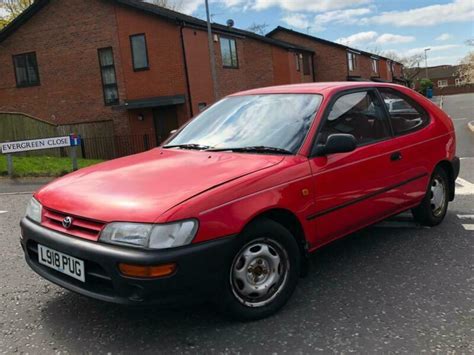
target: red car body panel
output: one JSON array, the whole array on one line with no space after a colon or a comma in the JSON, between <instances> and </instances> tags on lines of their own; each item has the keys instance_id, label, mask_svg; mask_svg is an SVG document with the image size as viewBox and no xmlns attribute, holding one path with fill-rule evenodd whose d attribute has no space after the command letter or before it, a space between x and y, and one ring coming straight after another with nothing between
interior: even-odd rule
<instances>
[{"instance_id":1,"label":"red car body panel","mask_svg":"<svg viewBox=\"0 0 474 355\"><path fill-rule=\"evenodd\" d=\"M323 101L309 132L298 154L293 156L264 155L243 153L178 150L157 148L149 152L123 158L78 171L52 183L34 195L47 208L101 222L121 221L162 223L191 218L199 219L199 229L193 244L239 233L253 219L269 211L277 210L294 216L299 222L311 250L372 223L417 205L425 194L430 176L437 164L444 160L451 161L455 155L454 127L448 116L434 104L407 88L397 85L359 82L361 83L323 83L273 87L247 91L235 95L248 95L278 93L312 93L322 95ZM412 98L422 105L431 117L429 125L415 132L358 148L352 152L309 158L315 135L332 97L341 91L366 87L388 87L393 88ZM399 161L391 161L390 155L399 151L404 157Z\"/></svg>"}]
</instances>

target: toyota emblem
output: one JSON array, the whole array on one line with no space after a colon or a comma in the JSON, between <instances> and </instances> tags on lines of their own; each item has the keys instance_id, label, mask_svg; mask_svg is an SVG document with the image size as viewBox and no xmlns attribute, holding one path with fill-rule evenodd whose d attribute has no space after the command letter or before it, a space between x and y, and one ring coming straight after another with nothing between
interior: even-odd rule
<instances>
[{"instance_id":1,"label":"toyota emblem","mask_svg":"<svg viewBox=\"0 0 474 355\"><path fill-rule=\"evenodd\" d=\"M72 217L68 216L64 218L62 222L62 226L67 229L69 229L71 226L73 221Z\"/></svg>"}]
</instances>

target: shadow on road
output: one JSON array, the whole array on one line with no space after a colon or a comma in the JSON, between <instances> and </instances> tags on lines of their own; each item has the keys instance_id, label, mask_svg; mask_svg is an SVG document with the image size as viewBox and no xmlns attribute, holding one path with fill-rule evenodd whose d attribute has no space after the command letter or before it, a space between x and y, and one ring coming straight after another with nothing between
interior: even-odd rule
<instances>
[{"instance_id":1,"label":"shadow on road","mask_svg":"<svg viewBox=\"0 0 474 355\"><path fill-rule=\"evenodd\" d=\"M319 251L311 257L311 268L308 276L302 279L293 298L280 313L270 319L249 323L240 323L229 320L217 313L211 305L186 307L177 309L131 308L99 302L68 292L52 297L42 310L43 326L49 330L51 336L72 352L95 351L109 352L168 351L233 351L253 352L283 349L306 351L317 349L330 349L334 351L346 351L352 347L376 350L374 343L382 349L417 350L420 342L430 346L440 330L469 329L467 313L471 305L461 289L466 290L465 268L473 261L458 249L462 245L472 249L468 238L460 244L459 237L463 232L452 211L443 224L435 229L368 228ZM458 347L467 348L467 341L460 333Z\"/></svg>"}]
</instances>

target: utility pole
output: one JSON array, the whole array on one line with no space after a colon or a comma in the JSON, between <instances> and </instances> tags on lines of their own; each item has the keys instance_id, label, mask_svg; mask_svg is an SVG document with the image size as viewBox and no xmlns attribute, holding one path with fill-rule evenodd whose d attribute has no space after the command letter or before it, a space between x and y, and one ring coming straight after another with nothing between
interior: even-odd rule
<instances>
[{"instance_id":1,"label":"utility pole","mask_svg":"<svg viewBox=\"0 0 474 355\"><path fill-rule=\"evenodd\" d=\"M432 48L426 48L424 49L425 61L425 73L426 79L429 79L428 72L427 54L427 52Z\"/></svg>"},{"instance_id":2,"label":"utility pole","mask_svg":"<svg viewBox=\"0 0 474 355\"><path fill-rule=\"evenodd\" d=\"M212 30L210 17L209 6L208 0L205 0L206 13L207 19L207 24L208 40L210 60L211 70L211 75L213 83L214 93L214 97L215 101L217 101L219 97L219 90L216 69L215 56L213 40L212 35Z\"/></svg>"}]
</instances>

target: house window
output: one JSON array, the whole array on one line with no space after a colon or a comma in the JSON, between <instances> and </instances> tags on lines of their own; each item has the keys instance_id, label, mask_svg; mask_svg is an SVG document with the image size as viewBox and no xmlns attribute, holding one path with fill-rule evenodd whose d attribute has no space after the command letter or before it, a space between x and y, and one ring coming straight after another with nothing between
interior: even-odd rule
<instances>
[{"instance_id":1,"label":"house window","mask_svg":"<svg viewBox=\"0 0 474 355\"><path fill-rule=\"evenodd\" d=\"M40 82L36 55L35 51L30 53L22 54L13 56L13 60L16 80L17 87L24 87L35 86L40 85Z\"/></svg>"},{"instance_id":2,"label":"house window","mask_svg":"<svg viewBox=\"0 0 474 355\"><path fill-rule=\"evenodd\" d=\"M149 65L147 47L146 39L145 34L138 34L130 36L130 40L132 57L133 67L135 71L145 70L149 70Z\"/></svg>"},{"instance_id":3,"label":"house window","mask_svg":"<svg viewBox=\"0 0 474 355\"><path fill-rule=\"evenodd\" d=\"M462 86L464 84L462 79L458 78L455 78L455 86Z\"/></svg>"},{"instance_id":4,"label":"house window","mask_svg":"<svg viewBox=\"0 0 474 355\"><path fill-rule=\"evenodd\" d=\"M221 37L220 40L221 52L223 67L228 68L238 68L238 58L235 39L228 38L224 37Z\"/></svg>"},{"instance_id":5,"label":"house window","mask_svg":"<svg viewBox=\"0 0 474 355\"><path fill-rule=\"evenodd\" d=\"M443 87L447 87L448 85L448 81L446 80L438 80L438 87L443 88Z\"/></svg>"},{"instance_id":6,"label":"house window","mask_svg":"<svg viewBox=\"0 0 474 355\"><path fill-rule=\"evenodd\" d=\"M119 103L119 97L114 62L113 51L111 47L98 50L102 81L104 98L105 105L113 105Z\"/></svg>"},{"instance_id":7,"label":"house window","mask_svg":"<svg viewBox=\"0 0 474 355\"><path fill-rule=\"evenodd\" d=\"M388 61L386 62L387 66L387 71L390 73L392 73L393 66L392 68L391 63L392 62Z\"/></svg>"},{"instance_id":8,"label":"house window","mask_svg":"<svg viewBox=\"0 0 474 355\"><path fill-rule=\"evenodd\" d=\"M296 53L295 54L295 58L296 70L299 72L301 69L300 58L300 54Z\"/></svg>"},{"instance_id":9,"label":"house window","mask_svg":"<svg viewBox=\"0 0 474 355\"><path fill-rule=\"evenodd\" d=\"M378 73L378 59L372 58L372 72L374 73Z\"/></svg>"},{"instance_id":10,"label":"house window","mask_svg":"<svg viewBox=\"0 0 474 355\"><path fill-rule=\"evenodd\" d=\"M310 75L311 71L310 64L310 56L306 54L304 55L303 56L303 74L306 75Z\"/></svg>"},{"instance_id":11,"label":"house window","mask_svg":"<svg viewBox=\"0 0 474 355\"><path fill-rule=\"evenodd\" d=\"M348 67L349 71L354 71L357 67L356 54L352 52L347 52Z\"/></svg>"}]
</instances>

